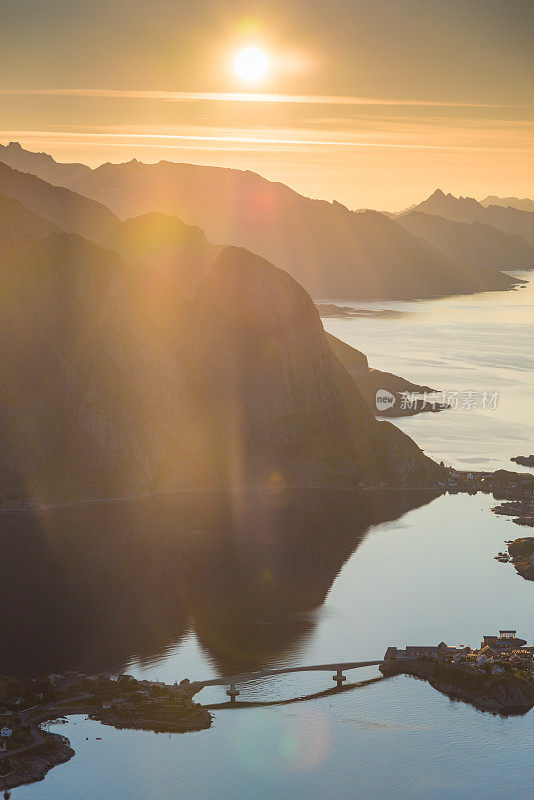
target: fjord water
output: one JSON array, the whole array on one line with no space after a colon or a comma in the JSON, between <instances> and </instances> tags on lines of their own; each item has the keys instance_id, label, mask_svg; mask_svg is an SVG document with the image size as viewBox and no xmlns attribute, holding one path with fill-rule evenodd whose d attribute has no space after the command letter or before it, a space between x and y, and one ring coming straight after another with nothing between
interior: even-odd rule
<instances>
[{"instance_id":1,"label":"fjord water","mask_svg":"<svg viewBox=\"0 0 534 800\"><path fill-rule=\"evenodd\" d=\"M482 635L511 627L533 643L532 585L492 557L522 531L510 519L491 514L492 497L381 490L362 492L339 490L175 496L50 511L35 519L3 514L0 600L14 612L2 621L0 672L37 672L67 669L126 671L141 677L168 681L201 678L258 667L381 658L387 646L447 642L477 646ZM137 800L141 798L279 798L283 800L357 797L374 800L395 796L412 800L533 798L534 786L531 765L534 742L534 713L504 720L448 700L425 683L398 676L322 699L287 705L215 711L211 730L171 736L135 731L118 731L78 717L54 729L69 737L77 754L71 761L50 771L44 782L14 790L13 799ZM431 455L468 468L510 466L509 456L530 452L533 439L525 392L532 364L531 333L533 286L516 292L411 304L375 304L407 313L400 316L327 320L327 329L367 352L371 365L446 390L501 390L497 412L462 411L423 415L399 422ZM242 685L242 698L269 701L309 694L333 685L330 673L304 673ZM224 687L202 691L201 702L224 701ZM375 668L348 673L353 681L378 676Z\"/></svg>"},{"instance_id":2,"label":"fjord water","mask_svg":"<svg viewBox=\"0 0 534 800\"><path fill-rule=\"evenodd\" d=\"M506 292L493 292L428 301L382 301L339 304L371 314L367 316L329 318L322 320L327 331L366 353L371 367L401 375L412 381L446 393L446 398L459 407L440 414L427 413L394 421L431 456L462 469L491 470L511 467L510 457L532 452L534 440L534 416L532 412L532 398L534 394L534 284L532 272L516 272L512 274L529 281L524 288ZM498 391L497 408L482 410L484 391L491 406L491 394Z\"/></svg>"}]
</instances>

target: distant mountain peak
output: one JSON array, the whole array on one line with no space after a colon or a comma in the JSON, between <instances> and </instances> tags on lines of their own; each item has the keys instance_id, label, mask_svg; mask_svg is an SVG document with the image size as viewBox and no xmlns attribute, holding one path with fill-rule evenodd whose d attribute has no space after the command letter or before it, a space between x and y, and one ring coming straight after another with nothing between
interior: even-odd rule
<instances>
[{"instance_id":1,"label":"distant mountain peak","mask_svg":"<svg viewBox=\"0 0 534 800\"><path fill-rule=\"evenodd\" d=\"M507 199L501 199L500 203L487 203L488 199L493 200L500 199L491 197L481 202L472 197L466 196L455 197L452 193L446 195L440 190L436 190L432 195L413 208L398 215L399 220L413 211L441 217L453 221L472 224L477 223L488 225L505 233L520 237L527 242L534 245L534 212L534 203L529 205L528 201L514 201L518 204L524 203L523 208L517 208ZM523 249L523 257L529 258L527 251ZM512 247L515 252L519 243L515 242Z\"/></svg>"},{"instance_id":2,"label":"distant mountain peak","mask_svg":"<svg viewBox=\"0 0 534 800\"><path fill-rule=\"evenodd\" d=\"M77 163L60 164L50 154L43 152L35 152L27 150L17 141L12 141L7 145L0 145L0 161L12 168L25 173L29 173L55 186L69 187L74 181L91 171L88 166Z\"/></svg>"},{"instance_id":3,"label":"distant mountain peak","mask_svg":"<svg viewBox=\"0 0 534 800\"><path fill-rule=\"evenodd\" d=\"M449 197L453 196L450 194L446 195L443 191L442 189L438 188L430 195L429 199L438 198L443 198L447 196Z\"/></svg>"}]
</instances>

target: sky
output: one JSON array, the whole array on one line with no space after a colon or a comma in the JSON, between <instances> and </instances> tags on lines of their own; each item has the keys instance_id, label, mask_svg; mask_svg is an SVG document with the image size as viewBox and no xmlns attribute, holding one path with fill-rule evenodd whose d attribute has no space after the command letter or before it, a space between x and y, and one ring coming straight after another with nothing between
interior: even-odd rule
<instances>
[{"instance_id":1,"label":"sky","mask_svg":"<svg viewBox=\"0 0 534 800\"><path fill-rule=\"evenodd\" d=\"M249 169L285 183L310 196L339 201L354 209L365 207L396 210L416 202L437 188L481 198L489 194L534 196L534 1L526 0L290 0L239 1L119 0L3 0L0 33L0 143L16 139L30 149L44 150L62 161L79 160L94 166L107 161L166 159ZM249 45L264 50L271 66L263 78L249 82L234 72L234 55Z\"/></svg>"}]
</instances>

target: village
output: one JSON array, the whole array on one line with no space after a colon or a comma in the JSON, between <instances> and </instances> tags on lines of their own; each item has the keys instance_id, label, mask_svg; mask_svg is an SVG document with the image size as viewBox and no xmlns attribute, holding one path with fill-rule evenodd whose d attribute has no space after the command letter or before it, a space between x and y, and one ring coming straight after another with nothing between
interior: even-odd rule
<instances>
[{"instance_id":1,"label":"village","mask_svg":"<svg viewBox=\"0 0 534 800\"><path fill-rule=\"evenodd\" d=\"M67 738L42 728L42 724L49 721L65 721L69 714L82 714L116 728L133 728L158 732L182 732L210 728L213 719L208 710L192 699L204 684L186 679L169 685L156 681L138 680L128 675L88 675L69 670L63 674L51 674L39 679L0 677L0 790L5 791L22 784L42 779L51 768L72 758L74 753ZM385 678L404 673L424 680L454 700L462 700L482 710L501 715L522 714L534 706L534 649L513 630L501 630L498 635L485 634L478 649L463 645L452 646L442 642L436 645L409 645L402 649L392 646L387 648L383 661L349 663L344 665L347 669L376 663ZM339 668L334 680L339 678L337 691L343 691L340 681L345 679ZM298 669L319 669L317 665ZM235 697L228 704L235 707Z\"/></svg>"},{"instance_id":2,"label":"village","mask_svg":"<svg viewBox=\"0 0 534 800\"><path fill-rule=\"evenodd\" d=\"M4 791L19 785L42 779L51 768L72 758L74 753L67 739L59 734L43 730L42 724L51 721L66 721L66 715L80 714L118 728L133 728L158 732L183 732L211 727L212 714L191 699L196 691L187 680L168 686L156 681L139 681L131 676L89 675L70 671L63 674L50 674L43 678L27 679L12 677L0 677L0 790Z\"/></svg>"},{"instance_id":3,"label":"village","mask_svg":"<svg viewBox=\"0 0 534 800\"><path fill-rule=\"evenodd\" d=\"M437 645L407 646L403 649L388 646L380 669L384 675L407 674L427 680L431 685L454 699L464 700L483 710L504 715L525 713L534 706L534 647L527 647L527 641L517 636L516 630L501 630L498 635L484 635L479 648L475 649L465 645L451 646L443 642Z\"/></svg>"},{"instance_id":4,"label":"village","mask_svg":"<svg viewBox=\"0 0 534 800\"><path fill-rule=\"evenodd\" d=\"M501 674L506 671L506 665L515 666L530 672L534 675L534 647L525 647L527 641L516 636L516 630L501 630L498 635L484 635L479 649L472 649L468 646L451 646L442 641L439 645L407 646L404 650L396 647L388 647L384 659L385 663L391 660L417 659L423 657L427 657L442 661L448 661L455 664L471 664L495 674Z\"/></svg>"}]
</instances>

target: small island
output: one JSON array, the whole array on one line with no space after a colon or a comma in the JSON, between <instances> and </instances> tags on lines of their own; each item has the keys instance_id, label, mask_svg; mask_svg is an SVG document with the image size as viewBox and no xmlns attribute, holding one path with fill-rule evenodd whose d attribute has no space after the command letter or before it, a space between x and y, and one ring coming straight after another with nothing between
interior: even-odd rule
<instances>
[{"instance_id":1,"label":"small island","mask_svg":"<svg viewBox=\"0 0 534 800\"><path fill-rule=\"evenodd\" d=\"M512 457L510 460L522 466L534 467L534 454L531 454L527 456L520 456Z\"/></svg>"},{"instance_id":2,"label":"small island","mask_svg":"<svg viewBox=\"0 0 534 800\"><path fill-rule=\"evenodd\" d=\"M451 699L463 701L483 711L504 716L525 714L534 706L534 648L525 647L526 641L517 637L514 630L503 630L497 635L484 635L480 648L474 650L465 646L449 646L442 642L436 646L408 646L403 650L392 647L388 648L380 671L386 676L405 674L424 680Z\"/></svg>"}]
</instances>

